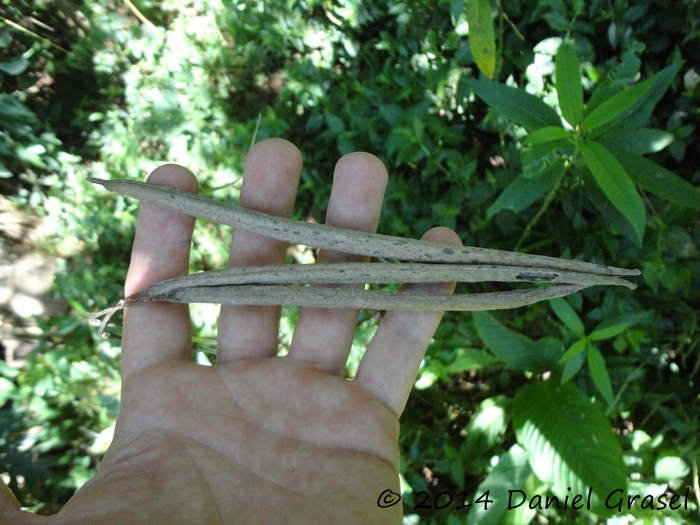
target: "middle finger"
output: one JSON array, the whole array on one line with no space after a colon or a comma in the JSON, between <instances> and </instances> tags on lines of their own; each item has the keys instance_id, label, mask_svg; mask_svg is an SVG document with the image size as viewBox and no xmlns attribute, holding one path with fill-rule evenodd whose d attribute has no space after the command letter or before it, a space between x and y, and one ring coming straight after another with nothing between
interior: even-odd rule
<instances>
[{"instance_id":1,"label":"middle finger","mask_svg":"<svg viewBox=\"0 0 700 525\"><path fill-rule=\"evenodd\" d=\"M256 144L250 151L246 159L243 183L240 198L240 206L273 215L289 217L293 211L302 165L302 158L298 149L291 143L278 139L269 139ZM280 306L244 306L222 305L219 318L217 364L222 364L237 358L273 356L277 354L280 311ZM235 228L233 233L228 267L279 264L285 263L286 243Z\"/></svg>"},{"instance_id":2,"label":"middle finger","mask_svg":"<svg viewBox=\"0 0 700 525\"><path fill-rule=\"evenodd\" d=\"M376 157L366 153L352 153L342 157L336 166L326 220L328 225L375 233L379 221L388 177L385 165ZM317 369L339 375L344 368L351 347L359 311L355 309L330 309L306 307L302 309L295 328L289 356L309 363ZM331 250L320 250L318 258L318 263L368 262L370 258ZM363 284L343 285L362 289Z\"/></svg>"}]
</instances>

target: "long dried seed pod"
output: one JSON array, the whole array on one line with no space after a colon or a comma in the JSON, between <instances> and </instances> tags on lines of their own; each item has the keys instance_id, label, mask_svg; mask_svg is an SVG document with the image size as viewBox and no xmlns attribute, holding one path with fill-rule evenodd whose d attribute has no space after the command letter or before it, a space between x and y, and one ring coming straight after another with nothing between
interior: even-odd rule
<instances>
[{"instance_id":1,"label":"long dried seed pod","mask_svg":"<svg viewBox=\"0 0 700 525\"><path fill-rule=\"evenodd\" d=\"M274 305L283 304L313 307L388 310L437 311L478 311L515 308L548 299L566 296L583 289L586 285L559 284L527 290L516 290L505 292L470 294L436 294L416 292L391 292L342 288L268 285L237 285L172 287L159 293L135 294L111 307L92 315L89 319L90 323L99 327L98 334L103 337L109 337L105 330L111 317L118 311L128 306L160 301L183 303L207 303L237 305Z\"/></svg>"},{"instance_id":2,"label":"long dried seed pod","mask_svg":"<svg viewBox=\"0 0 700 525\"><path fill-rule=\"evenodd\" d=\"M166 187L125 180L110 181L88 178L111 190L184 213L246 230L279 240L351 253L419 262L412 264L348 263L324 265L277 265L237 268L197 274L162 281L90 317L90 322L100 326L100 336L114 312L127 306L156 301L255 305L284 304L332 308L363 308L383 310L468 311L513 308L552 298L565 296L592 285L622 285L633 289L637 286L616 276L640 274L639 270L628 270L588 263L481 248L463 247L393 237L280 218L218 202L201 196ZM288 286L292 284L309 284L454 282L486 281L552 283L548 287L495 293L448 295L411 292L395 293L344 288Z\"/></svg>"},{"instance_id":3,"label":"long dried seed pod","mask_svg":"<svg viewBox=\"0 0 700 525\"><path fill-rule=\"evenodd\" d=\"M528 267L504 266L403 263L390 264L380 263L349 263L317 264L291 264L248 267L236 267L222 270L202 272L162 281L130 297L144 298L168 294L172 291L192 287L245 285L370 283L375 284L398 283L473 282L523 282L561 284L576 284L584 286L605 285L619 285L633 289L637 286L621 278L562 271L536 271Z\"/></svg>"},{"instance_id":4,"label":"long dried seed pod","mask_svg":"<svg viewBox=\"0 0 700 525\"><path fill-rule=\"evenodd\" d=\"M516 290L505 292L470 294L437 294L414 292L392 292L338 288L273 285L207 286L176 289L166 294L145 298L137 298L132 301L125 300L124 307L153 301L164 301L182 303L210 303L236 305L266 305L289 304L300 306L388 310L439 311L473 311L515 308L548 299L565 296L585 288L580 285L565 285L561 284L526 290Z\"/></svg>"},{"instance_id":5,"label":"long dried seed pod","mask_svg":"<svg viewBox=\"0 0 700 525\"><path fill-rule=\"evenodd\" d=\"M281 218L224 203L195 194L167 187L128 180L104 180L89 177L88 181L101 185L110 190L183 213L283 241L320 248L331 249L348 253L408 261L436 263L504 265L523 266L613 276L632 276L641 274L639 270L623 269L578 261L474 247L459 247L419 240L400 238Z\"/></svg>"}]
</instances>

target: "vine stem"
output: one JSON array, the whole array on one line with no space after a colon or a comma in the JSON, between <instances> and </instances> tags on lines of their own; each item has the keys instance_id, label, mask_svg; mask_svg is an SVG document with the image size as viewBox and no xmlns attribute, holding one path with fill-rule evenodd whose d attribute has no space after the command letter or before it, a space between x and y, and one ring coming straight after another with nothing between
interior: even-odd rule
<instances>
[{"instance_id":1,"label":"vine stem","mask_svg":"<svg viewBox=\"0 0 700 525\"><path fill-rule=\"evenodd\" d=\"M557 180L557 181L552 189L547 196L542 206L528 224L514 249L519 250L523 243L530 234L531 230L547 209L561 185L562 177Z\"/></svg>"}]
</instances>

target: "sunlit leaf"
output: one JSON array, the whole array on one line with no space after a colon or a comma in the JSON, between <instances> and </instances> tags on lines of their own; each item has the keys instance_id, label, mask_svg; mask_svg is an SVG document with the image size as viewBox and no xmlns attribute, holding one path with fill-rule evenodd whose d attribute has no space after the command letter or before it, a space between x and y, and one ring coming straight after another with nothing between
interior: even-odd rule
<instances>
[{"instance_id":1,"label":"sunlit leaf","mask_svg":"<svg viewBox=\"0 0 700 525\"><path fill-rule=\"evenodd\" d=\"M505 453L500 456L497 464L485 479L481 483L476 491L475 495L482 495L488 491L490 498L495 502L487 506L479 504L474 504L467 517L467 525L496 525L506 512L509 512L507 504L510 490L517 490L524 486L525 482L532 472L526 452L516 443Z\"/></svg>"},{"instance_id":2,"label":"sunlit leaf","mask_svg":"<svg viewBox=\"0 0 700 525\"><path fill-rule=\"evenodd\" d=\"M491 11L491 7L490 0L467 0L466 16L469 27L469 40L472 53L479 69L483 74L489 78L493 78L496 64L496 50L495 33Z\"/></svg>"},{"instance_id":3,"label":"sunlit leaf","mask_svg":"<svg viewBox=\"0 0 700 525\"><path fill-rule=\"evenodd\" d=\"M493 447L499 440L505 432L510 420L509 412L511 400L504 396L498 396L485 399L471 418L465 430L467 442L466 452L462 460L469 464Z\"/></svg>"},{"instance_id":4,"label":"sunlit leaf","mask_svg":"<svg viewBox=\"0 0 700 525\"><path fill-rule=\"evenodd\" d=\"M592 487L591 508L602 517L610 516L613 512L605 507L605 500L608 494L614 490L626 487L626 471L620 446L613 433L609 422L605 417L578 388L569 383L557 385L550 380L525 386L518 391L513 402L513 420L517 441L527 452L531 467L538 478L551 487L553 492L562 500L577 494L584 494L584 501Z\"/></svg>"},{"instance_id":5,"label":"sunlit leaf","mask_svg":"<svg viewBox=\"0 0 700 525\"><path fill-rule=\"evenodd\" d=\"M566 121L574 127L579 124L583 116L583 89L581 81L580 68L578 57L574 46L568 43L564 43L559 48L556 57L556 87L559 104L563 116Z\"/></svg>"},{"instance_id":6,"label":"sunlit leaf","mask_svg":"<svg viewBox=\"0 0 700 525\"><path fill-rule=\"evenodd\" d=\"M674 456L666 456L657 461L654 467L655 478L659 481L670 481L676 479L681 479L688 475L690 468L682 458Z\"/></svg>"},{"instance_id":7,"label":"sunlit leaf","mask_svg":"<svg viewBox=\"0 0 700 525\"><path fill-rule=\"evenodd\" d=\"M666 131L657 129L647 128L641 128L629 132L618 140L606 142L605 145L610 149L615 149L639 155L661 151L674 141L674 135Z\"/></svg>"}]
</instances>

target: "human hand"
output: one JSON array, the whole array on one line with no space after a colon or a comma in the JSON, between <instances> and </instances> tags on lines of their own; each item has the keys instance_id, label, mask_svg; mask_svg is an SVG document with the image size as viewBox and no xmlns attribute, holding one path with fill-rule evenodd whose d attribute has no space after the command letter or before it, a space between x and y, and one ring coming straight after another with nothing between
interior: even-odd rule
<instances>
[{"instance_id":1,"label":"human hand","mask_svg":"<svg viewBox=\"0 0 700 525\"><path fill-rule=\"evenodd\" d=\"M288 356L277 357L280 306L223 306L220 311L217 362L212 368L192 363L191 328L187 304L149 303L125 309L122 345L122 401L112 444L94 478L81 488L56 516L44 517L22 512L7 487L0 487L0 525L69 524L302 524L401 524L401 504L381 509L376 502L386 488L399 493L398 423L426 349L440 321L442 312L387 311L351 382L341 377L352 343L358 310L305 308L300 313ZM126 297L159 281L187 273L194 218L148 204L141 205L125 293ZM239 205L278 216L291 216L302 165L300 152L288 142L274 139L258 143L248 155ZM337 166L326 220L332 225L373 232L378 224L387 177L383 164L370 154L356 153L342 157ZM281 242L236 229L232 237L229 267L284 263L286 246ZM198 192L197 179L186 169L170 164L153 171L147 182ZM460 246L458 235L446 228L434 228L423 239ZM321 250L318 262L363 262L365 257ZM404 285L406 289L451 293L455 283Z\"/></svg>"}]
</instances>

